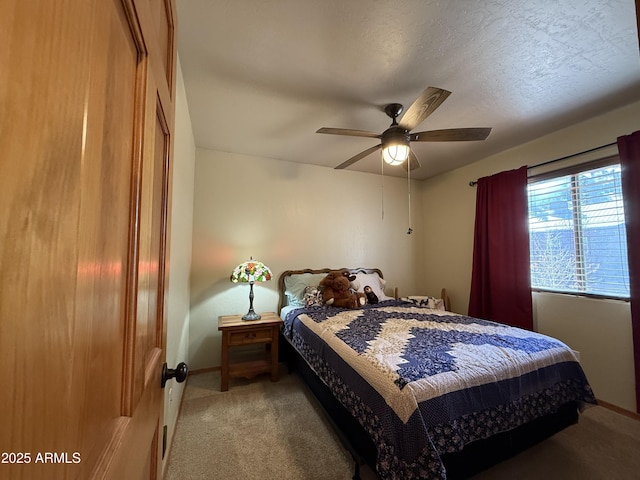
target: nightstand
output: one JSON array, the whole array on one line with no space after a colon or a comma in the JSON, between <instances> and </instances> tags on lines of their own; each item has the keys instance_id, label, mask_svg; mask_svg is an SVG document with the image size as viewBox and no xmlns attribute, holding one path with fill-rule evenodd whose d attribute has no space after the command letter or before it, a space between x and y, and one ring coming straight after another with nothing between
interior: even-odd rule
<instances>
[{"instance_id":1,"label":"nightstand","mask_svg":"<svg viewBox=\"0 0 640 480\"><path fill-rule=\"evenodd\" d=\"M249 379L260 373L271 373L271 380L275 382L278 378L278 339L279 331L282 320L275 312L261 313L261 320L247 321L242 320L242 315L232 315L220 316L218 320L218 328L222 333L221 366L221 391L228 391L229 377L243 377ZM252 345L255 344L266 344L267 352L256 359L245 359L239 362L230 360L230 351L232 347Z\"/></svg>"}]
</instances>

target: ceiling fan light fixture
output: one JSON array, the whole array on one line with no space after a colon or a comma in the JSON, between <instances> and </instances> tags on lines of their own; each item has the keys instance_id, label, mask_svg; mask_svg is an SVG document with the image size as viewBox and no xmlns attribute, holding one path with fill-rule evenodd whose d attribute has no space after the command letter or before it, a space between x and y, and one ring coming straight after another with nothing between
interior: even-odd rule
<instances>
[{"instance_id":1,"label":"ceiling fan light fixture","mask_svg":"<svg viewBox=\"0 0 640 480\"><path fill-rule=\"evenodd\" d=\"M387 104L383 110L392 121L390 127L380 134L371 131L339 128L329 128L323 127L317 130L317 133L373 138L380 139L380 143L361 152L338 165L334 169L344 169L381 148L382 152L382 160L386 163L393 166L404 164L407 170L420 169L420 163L415 154L410 148L410 142L443 142L483 140L491 133L491 128L457 128L425 131L412 133L412 131L436 110L452 92L436 87L427 87L413 103L398 122L397 119L404 110L403 105L398 103Z\"/></svg>"},{"instance_id":2,"label":"ceiling fan light fixture","mask_svg":"<svg viewBox=\"0 0 640 480\"><path fill-rule=\"evenodd\" d=\"M394 166L399 165L406 161L409 156L410 150L409 145L401 144L392 144L384 147L382 151L382 156L385 162L390 165Z\"/></svg>"},{"instance_id":3,"label":"ceiling fan light fixture","mask_svg":"<svg viewBox=\"0 0 640 480\"><path fill-rule=\"evenodd\" d=\"M393 125L382 134L382 159L391 166L400 165L408 159L410 152L410 138L408 132L404 129L396 125Z\"/></svg>"}]
</instances>

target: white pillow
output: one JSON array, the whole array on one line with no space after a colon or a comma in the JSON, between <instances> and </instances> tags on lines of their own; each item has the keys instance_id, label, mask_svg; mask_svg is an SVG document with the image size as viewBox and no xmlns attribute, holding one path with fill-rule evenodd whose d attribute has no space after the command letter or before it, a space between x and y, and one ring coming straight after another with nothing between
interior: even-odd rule
<instances>
[{"instance_id":1,"label":"white pillow","mask_svg":"<svg viewBox=\"0 0 640 480\"><path fill-rule=\"evenodd\" d=\"M350 285L358 292L364 293L364 289L366 286L370 286L373 292L378 298L379 301L391 300L395 299L392 297L388 297L384 292L386 281L383 279L376 273L367 274L363 273L355 273L356 279Z\"/></svg>"},{"instance_id":2,"label":"white pillow","mask_svg":"<svg viewBox=\"0 0 640 480\"><path fill-rule=\"evenodd\" d=\"M285 277L284 283L285 285L285 293L288 305L297 306L304 306L304 299L303 299L305 288L308 286L317 286L326 275L326 273L317 274L305 273L292 275Z\"/></svg>"}]
</instances>

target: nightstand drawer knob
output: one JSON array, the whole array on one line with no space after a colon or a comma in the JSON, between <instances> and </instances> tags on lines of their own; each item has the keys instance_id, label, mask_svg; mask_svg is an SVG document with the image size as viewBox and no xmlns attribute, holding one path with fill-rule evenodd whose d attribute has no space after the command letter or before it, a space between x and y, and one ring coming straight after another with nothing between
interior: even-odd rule
<instances>
[{"instance_id":1,"label":"nightstand drawer knob","mask_svg":"<svg viewBox=\"0 0 640 480\"><path fill-rule=\"evenodd\" d=\"M175 369L171 369L167 368L167 364L164 363L162 372L161 383L161 387L164 388L167 381L172 378L175 378L178 383L182 383L187 377L188 371L188 367L186 363L180 362Z\"/></svg>"}]
</instances>

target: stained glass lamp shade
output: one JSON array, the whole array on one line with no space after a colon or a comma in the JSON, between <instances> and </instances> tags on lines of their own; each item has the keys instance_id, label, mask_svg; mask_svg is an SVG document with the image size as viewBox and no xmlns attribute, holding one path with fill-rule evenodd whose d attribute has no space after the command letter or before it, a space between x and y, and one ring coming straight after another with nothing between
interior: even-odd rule
<instances>
[{"instance_id":1,"label":"stained glass lamp shade","mask_svg":"<svg viewBox=\"0 0 640 480\"><path fill-rule=\"evenodd\" d=\"M241 318L244 320L258 320L262 317L254 311L253 306L254 293L253 292L253 286L254 282L262 282L271 280L272 276L272 273L270 269L260 261L256 261L251 258L251 259L235 267L231 275L230 280L235 283L241 282L250 284L250 292L249 296L250 304L249 311Z\"/></svg>"}]
</instances>

